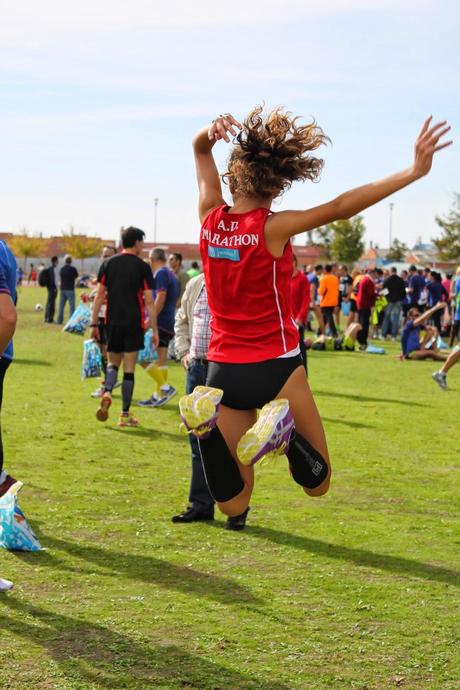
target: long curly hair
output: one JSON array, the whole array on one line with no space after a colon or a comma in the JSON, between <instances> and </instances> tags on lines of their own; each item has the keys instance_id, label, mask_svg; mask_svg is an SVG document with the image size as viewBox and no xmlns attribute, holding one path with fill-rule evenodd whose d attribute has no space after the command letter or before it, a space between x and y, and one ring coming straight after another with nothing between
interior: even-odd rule
<instances>
[{"instance_id":1,"label":"long curly hair","mask_svg":"<svg viewBox=\"0 0 460 690\"><path fill-rule=\"evenodd\" d=\"M227 170L222 177L225 182L230 184L234 194L250 197L259 197L270 196L275 198L291 187L292 183L297 180L317 180L325 161L307 154L330 140L314 120L306 125L297 124L299 119L280 107L272 110L263 117L263 105L254 108L243 122L243 128L236 137L234 147L229 158Z\"/></svg>"}]
</instances>

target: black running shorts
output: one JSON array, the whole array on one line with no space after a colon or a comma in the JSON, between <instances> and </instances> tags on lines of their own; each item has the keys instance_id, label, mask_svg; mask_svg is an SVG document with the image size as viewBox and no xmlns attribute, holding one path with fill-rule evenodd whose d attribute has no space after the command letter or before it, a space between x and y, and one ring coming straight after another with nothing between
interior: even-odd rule
<instances>
[{"instance_id":1,"label":"black running shorts","mask_svg":"<svg viewBox=\"0 0 460 690\"><path fill-rule=\"evenodd\" d=\"M130 326L120 326L107 324L106 328L107 336L107 348L108 352L121 353L136 352L144 348L144 332L140 327Z\"/></svg>"},{"instance_id":2,"label":"black running shorts","mask_svg":"<svg viewBox=\"0 0 460 690\"><path fill-rule=\"evenodd\" d=\"M299 367L303 367L303 362L300 354L292 357L273 359L255 363L241 364L233 364L212 362L208 362L208 371L206 385L224 390L222 404L233 409L246 410L260 408L267 403L276 398L282 388L293 372Z\"/></svg>"},{"instance_id":3,"label":"black running shorts","mask_svg":"<svg viewBox=\"0 0 460 690\"><path fill-rule=\"evenodd\" d=\"M174 335L166 331L159 327L158 331L159 343L159 347L167 347L174 336Z\"/></svg>"}]
</instances>

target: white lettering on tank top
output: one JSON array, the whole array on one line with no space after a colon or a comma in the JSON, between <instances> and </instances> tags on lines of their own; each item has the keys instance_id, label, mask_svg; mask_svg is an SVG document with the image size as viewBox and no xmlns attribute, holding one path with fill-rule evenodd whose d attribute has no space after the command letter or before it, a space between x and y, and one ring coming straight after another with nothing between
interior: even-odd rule
<instances>
[{"instance_id":1,"label":"white lettering on tank top","mask_svg":"<svg viewBox=\"0 0 460 690\"><path fill-rule=\"evenodd\" d=\"M241 246L259 246L259 234L249 233L240 235L222 236L216 232L213 233L209 228L202 228L201 234L201 238L210 242L216 246L234 247ZM236 228L224 228L226 232L233 232ZM239 223L236 221L232 221L232 226ZM223 229L219 227L223 221L219 221L218 228Z\"/></svg>"},{"instance_id":2,"label":"white lettering on tank top","mask_svg":"<svg viewBox=\"0 0 460 690\"><path fill-rule=\"evenodd\" d=\"M226 227L224 222L222 219L218 224L217 229L227 232L233 232L238 229L238 226L239 222L237 221L231 221L230 226L231 227Z\"/></svg>"}]
</instances>

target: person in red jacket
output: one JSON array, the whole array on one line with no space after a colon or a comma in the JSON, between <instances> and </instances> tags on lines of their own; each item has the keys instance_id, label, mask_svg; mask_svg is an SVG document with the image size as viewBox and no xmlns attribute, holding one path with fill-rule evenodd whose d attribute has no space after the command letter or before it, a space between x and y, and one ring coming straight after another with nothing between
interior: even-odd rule
<instances>
[{"instance_id":1,"label":"person in red jacket","mask_svg":"<svg viewBox=\"0 0 460 690\"><path fill-rule=\"evenodd\" d=\"M358 321L362 328L358 335L358 341L360 344L360 350L367 349L370 318L372 309L375 303L376 297L376 289L375 280L377 276L375 269L371 269L359 282L357 298Z\"/></svg>"},{"instance_id":2,"label":"person in red jacket","mask_svg":"<svg viewBox=\"0 0 460 690\"><path fill-rule=\"evenodd\" d=\"M298 327L299 333L299 343L300 351L305 367L307 372L307 353L304 341L306 323L307 325L310 303L310 283L307 277L303 272L298 270L298 259L294 254L293 261L293 272L291 284L291 291L292 309L293 317Z\"/></svg>"}]
</instances>

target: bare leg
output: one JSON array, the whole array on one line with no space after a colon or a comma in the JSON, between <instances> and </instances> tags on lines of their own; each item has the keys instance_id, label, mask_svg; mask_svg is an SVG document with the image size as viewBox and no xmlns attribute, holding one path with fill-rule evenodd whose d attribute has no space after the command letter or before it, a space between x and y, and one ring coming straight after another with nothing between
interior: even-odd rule
<instances>
[{"instance_id":1,"label":"bare leg","mask_svg":"<svg viewBox=\"0 0 460 690\"><path fill-rule=\"evenodd\" d=\"M118 369L120 367L123 357L124 356L120 353L113 353L109 352L107 353L108 359L108 363L113 366L114 366Z\"/></svg>"},{"instance_id":2,"label":"bare leg","mask_svg":"<svg viewBox=\"0 0 460 690\"><path fill-rule=\"evenodd\" d=\"M355 312L350 311L347 322L347 327L357 322L357 313Z\"/></svg>"},{"instance_id":3,"label":"bare leg","mask_svg":"<svg viewBox=\"0 0 460 690\"><path fill-rule=\"evenodd\" d=\"M418 360L424 360L428 359L436 361L445 361L446 356L442 355L436 350L418 350L410 353L410 359L415 361Z\"/></svg>"},{"instance_id":4,"label":"bare leg","mask_svg":"<svg viewBox=\"0 0 460 690\"><path fill-rule=\"evenodd\" d=\"M458 360L460 360L460 346L459 348L454 350L448 357L440 371L445 374L453 367Z\"/></svg>"},{"instance_id":5,"label":"bare leg","mask_svg":"<svg viewBox=\"0 0 460 690\"><path fill-rule=\"evenodd\" d=\"M129 353L124 353L123 358L123 367L124 373L134 373L135 368L137 359L137 352L131 352Z\"/></svg>"},{"instance_id":6,"label":"bare leg","mask_svg":"<svg viewBox=\"0 0 460 690\"><path fill-rule=\"evenodd\" d=\"M321 334L325 335L325 328L324 319L321 311L319 305L315 304L312 307L313 310L317 319L319 329L321 333Z\"/></svg>"},{"instance_id":7,"label":"bare leg","mask_svg":"<svg viewBox=\"0 0 460 690\"><path fill-rule=\"evenodd\" d=\"M352 342L356 342L358 333L362 328L362 326L358 323L350 323L347 327L345 334L345 336L351 337L350 338L354 341Z\"/></svg>"}]
</instances>

